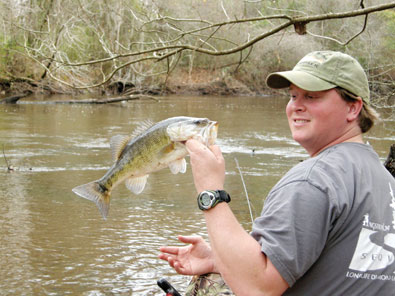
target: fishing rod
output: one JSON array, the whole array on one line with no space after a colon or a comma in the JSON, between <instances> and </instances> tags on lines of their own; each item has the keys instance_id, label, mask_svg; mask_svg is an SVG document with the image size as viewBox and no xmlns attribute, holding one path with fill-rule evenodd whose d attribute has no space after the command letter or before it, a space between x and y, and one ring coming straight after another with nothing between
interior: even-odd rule
<instances>
[{"instance_id":1,"label":"fishing rod","mask_svg":"<svg viewBox=\"0 0 395 296\"><path fill-rule=\"evenodd\" d=\"M158 286L166 293L166 296L181 296L181 295L166 279L162 278L157 281Z\"/></svg>"}]
</instances>

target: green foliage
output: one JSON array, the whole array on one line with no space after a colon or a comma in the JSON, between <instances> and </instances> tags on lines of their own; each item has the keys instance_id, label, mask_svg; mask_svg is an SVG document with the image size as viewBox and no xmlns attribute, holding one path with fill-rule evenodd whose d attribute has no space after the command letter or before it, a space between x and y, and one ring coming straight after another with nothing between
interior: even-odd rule
<instances>
[{"instance_id":1,"label":"green foliage","mask_svg":"<svg viewBox=\"0 0 395 296\"><path fill-rule=\"evenodd\" d=\"M388 49L389 52L395 52L395 40L394 36L395 28L395 11L393 10L387 10L389 11L384 11L379 14L380 18L381 16L384 21L384 26L386 33L383 37L384 47Z\"/></svg>"},{"instance_id":2,"label":"green foliage","mask_svg":"<svg viewBox=\"0 0 395 296\"><path fill-rule=\"evenodd\" d=\"M6 36L2 35L1 39L0 48L0 75L3 77L7 77L11 75L17 76L19 75L21 76L30 75L26 68L27 65L25 64L26 60L25 57L20 53L23 53L24 49L15 37Z\"/></svg>"}]
</instances>

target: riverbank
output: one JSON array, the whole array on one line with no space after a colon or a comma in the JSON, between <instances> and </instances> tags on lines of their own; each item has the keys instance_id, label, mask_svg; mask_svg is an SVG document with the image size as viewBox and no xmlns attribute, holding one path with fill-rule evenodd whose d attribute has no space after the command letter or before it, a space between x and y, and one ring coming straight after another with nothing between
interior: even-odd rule
<instances>
[{"instance_id":1,"label":"riverbank","mask_svg":"<svg viewBox=\"0 0 395 296\"><path fill-rule=\"evenodd\" d=\"M258 76L253 81L249 78L240 74L224 75L217 71L209 71L202 69L196 69L191 73L185 70L181 70L169 76L153 81L146 81L138 86L131 82L116 81L94 88L79 90L64 86L47 79L41 82L37 82L29 79L0 80L0 102L14 103L20 99L29 96L48 96L62 94L69 95L75 97L85 97L101 99L115 97L126 97L143 95L154 96L174 95L193 96L264 96L282 93L283 95L283 90L273 90L266 87L265 80L265 75ZM376 83L371 85L371 94L373 105L380 107L388 107L395 106L395 96L392 95L392 85L384 82Z\"/></svg>"},{"instance_id":2,"label":"riverbank","mask_svg":"<svg viewBox=\"0 0 395 296\"><path fill-rule=\"evenodd\" d=\"M0 99L6 97L17 96L25 94L35 94L44 95L59 94L80 95L88 93L100 96L123 95L136 95L140 94L153 95L168 95L172 94L187 95L205 95L248 96L261 95L265 93L270 93L270 89L264 90L262 86L258 87L249 85L236 77L232 76L225 77L214 72L201 70L198 70L191 73L184 71L180 71L177 73L161 79L163 81L147 81L140 85L136 85L132 82L114 81L99 87L82 90L75 89L56 84L51 81L47 80L40 82L26 79L4 80L0 80Z\"/></svg>"}]
</instances>

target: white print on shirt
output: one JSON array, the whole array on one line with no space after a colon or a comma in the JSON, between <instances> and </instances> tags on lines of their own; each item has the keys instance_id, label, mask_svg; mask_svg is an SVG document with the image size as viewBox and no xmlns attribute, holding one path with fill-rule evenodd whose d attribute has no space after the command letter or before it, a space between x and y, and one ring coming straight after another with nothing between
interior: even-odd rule
<instances>
[{"instance_id":1,"label":"white print on shirt","mask_svg":"<svg viewBox=\"0 0 395 296\"><path fill-rule=\"evenodd\" d=\"M390 233L391 225L386 225L381 223L377 223L370 220L369 213L365 214L362 227L354 254L348 269L358 272L347 271L346 277L371 279L372 280L378 279L395 281L395 273L387 275L380 275L368 273L364 273L367 271L381 270L395 263L395 233ZM393 215L392 228L395 229L395 198L391 184L389 184L391 200L390 206L393 210Z\"/></svg>"},{"instance_id":2,"label":"white print on shirt","mask_svg":"<svg viewBox=\"0 0 395 296\"><path fill-rule=\"evenodd\" d=\"M391 197L392 197L390 206L393 210L392 214L393 216L393 222L392 220L393 229L395 229L395 198L393 190L390 183L389 182L390 193Z\"/></svg>"}]
</instances>

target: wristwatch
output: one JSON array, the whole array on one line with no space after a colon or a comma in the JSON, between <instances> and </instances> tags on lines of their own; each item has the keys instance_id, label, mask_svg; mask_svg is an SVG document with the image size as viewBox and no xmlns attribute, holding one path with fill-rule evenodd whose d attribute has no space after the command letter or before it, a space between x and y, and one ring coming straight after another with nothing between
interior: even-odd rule
<instances>
[{"instance_id":1,"label":"wristwatch","mask_svg":"<svg viewBox=\"0 0 395 296\"><path fill-rule=\"evenodd\" d=\"M222 190L207 190L200 193L197 198L198 205L201 210L206 210L210 209L214 207L219 203L221 202L225 202L230 203L231 199L229 195L226 191Z\"/></svg>"}]
</instances>

